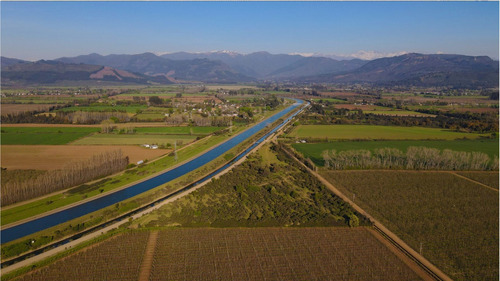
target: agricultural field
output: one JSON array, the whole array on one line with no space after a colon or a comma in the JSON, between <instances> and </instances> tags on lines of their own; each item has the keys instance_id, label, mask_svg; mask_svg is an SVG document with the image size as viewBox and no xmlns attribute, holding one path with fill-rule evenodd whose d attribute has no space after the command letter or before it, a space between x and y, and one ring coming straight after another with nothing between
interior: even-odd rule
<instances>
[{"instance_id":1,"label":"agricultural field","mask_svg":"<svg viewBox=\"0 0 500 281\"><path fill-rule=\"evenodd\" d=\"M200 127L180 126L175 127L148 127L136 128L135 131L138 134L168 134L179 135L183 134L188 135L207 135L223 129L223 127Z\"/></svg>"},{"instance_id":2,"label":"agricultural field","mask_svg":"<svg viewBox=\"0 0 500 281\"><path fill-rule=\"evenodd\" d=\"M429 139L433 139L452 140L462 138L476 139L482 136L488 136L488 134L462 133L453 131L434 128L416 127L385 126L365 125L299 125L294 128L288 136L294 138L314 138L319 139L324 138L342 140L347 140L352 139L357 140L361 139L374 140L388 140L392 139L405 140L416 139L420 140Z\"/></svg>"},{"instance_id":3,"label":"agricultural field","mask_svg":"<svg viewBox=\"0 0 500 281\"><path fill-rule=\"evenodd\" d=\"M56 104L3 104L2 102L1 107L1 114L4 115L11 114L15 114L30 111L46 111L50 109L52 107L58 105Z\"/></svg>"},{"instance_id":4,"label":"agricultural field","mask_svg":"<svg viewBox=\"0 0 500 281\"><path fill-rule=\"evenodd\" d=\"M93 105L89 106L82 106L68 107L56 110L62 112L73 112L77 111L92 112L108 112L117 111L131 113L135 114L137 111L144 110L148 108L146 105Z\"/></svg>"},{"instance_id":5,"label":"agricultural field","mask_svg":"<svg viewBox=\"0 0 500 281\"><path fill-rule=\"evenodd\" d=\"M246 161L218 179L211 182L202 188L154 211L133 222L136 226L140 225L154 227L175 225L193 227L240 227L273 226L346 226L370 225L367 220L339 198L335 196L315 178L303 171L297 163L293 162L282 152L272 149L267 144L256 153L251 155Z\"/></svg>"},{"instance_id":6,"label":"agricultural field","mask_svg":"<svg viewBox=\"0 0 500 281\"><path fill-rule=\"evenodd\" d=\"M303 154L305 158L310 158L317 166L323 166L324 164L322 153L326 150L335 150L338 152L343 151L364 149L372 152L376 149L387 148L395 148L405 153L410 146L418 146L431 148L435 148L441 150L447 149L455 151L474 152L480 152L485 153L492 159L499 154L499 144L498 139L477 139L475 140L405 140L383 141L338 141L314 143L293 143L292 147L299 152Z\"/></svg>"},{"instance_id":7,"label":"agricultural field","mask_svg":"<svg viewBox=\"0 0 500 281\"><path fill-rule=\"evenodd\" d=\"M32 95L30 96L16 96L2 97L2 103L5 104L15 103L18 104L64 104L74 102L82 101L86 100L90 98L94 98L97 96L93 95L74 96L68 95Z\"/></svg>"},{"instance_id":8,"label":"agricultural field","mask_svg":"<svg viewBox=\"0 0 500 281\"><path fill-rule=\"evenodd\" d=\"M45 127L41 126L31 127L2 127L1 132L2 133L1 144L4 145L64 145L99 131L101 129L94 127Z\"/></svg>"},{"instance_id":9,"label":"agricultural field","mask_svg":"<svg viewBox=\"0 0 500 281\"><path fill-rule=\"evenodd\" d=\"M340 104L347 103L345 100L333 98L315 98L311 100L316 101L325 101L336 104Z\"/></svg>"},{"instance_id":10,"label":"agricultural field","mask_svg":"<svg viewBox=\"0 0 500 281\"><path fill-rule=\"evenodd\" d=\"M178 135L156 134L155 135L149 134L95 134L75 141L71 144L78 145L130 145L153 144L163 145L167 146L167 144L174 145L174 142L185 144L189 143L195 140L197 136L185 135Z\"/></svg>"},{"instance_id":11,"label":"agricultural field","mask_svg":"<svg viewBox=\"0 0 500 281\"><path fill-rule=\"evenodd\" d=\"M140 275L150 277L146 280L322 280L422 280L419 276L379 241L368 228L252 228L174 228L157 231L157 237L150 234L149 239L155 239L156 245L153 251L146 253L145 249L148 241L148 231L128 232L111 238L21 276L14 280L108 280L112 277L122 280L138 280ZM152 265L149 269L144 263L146 255L152 256Z\"/></svg>"},{"instance_id":12,"label":"agricultural field","mask_svg":"<svg viewBox=\"0 0 500 281\"><path fill-rule=\"evenodd\" d=\"M471 172L457 172L457 174L464 176L470 179L481 183L498 190L499 188L499 172L475 172L469 171Z\"/></svg>"},{"instance_id":13,"label":"agricultural field","mask_svg":"<svg viewBox=\"0 0 500 281\"><path fill-rule=\"evenodd\" d=\"M102 242L79 251L48 266L37 269L14 280L108 280L111 278L114 280L138 280L140 271L140 267L145 253L148 236L148 232L132 232L126 234L112 237Z\"/></svg>"},{"instance_id":14,"label":"agricultural field","mask_svg":"<svg viewBox=\"0 0 500 281\"><path fill-rule=\"evenodd\" d=\"M169 152L171 150L159 149L149 149L137 146L125 145L88 145L84 146L74 145L1 145L1 154L2 168L6 168L10 170L19 169L53 170L62 168L72 162L85 160L89 158L93 155L102 153L110 150L121 149L124 155L129 157L129 163L137 163L139 160L154 159Z\"/></svg>"},{"instance_id":15,"label":"agricultural field","mask_svg":"<svg viewBox=\"0 0 500 281\"><path fill-rule=\"evenodd\" d=\"M408 116L427 117L435 117L435 115L427 114L414 111L404 110L387 110L387 108L384 110L369 110L363 111L364 113L371 114L383 115L396 116Z\"/></svg>"},{"instance_id":16,"label":"agricultural field","mask_svg":"<svg viewBox=\"0 0 500 281\"><path fill-rule=\"evenodd\" d=\"M422 254L454 280L497 280L498 276L499 210L498 192L467 180L448 172L394 171L382 171L325 171L319 172L345 194L354 199L357 204L394 232L414 249Z\"/></svg>"}]
</instances>

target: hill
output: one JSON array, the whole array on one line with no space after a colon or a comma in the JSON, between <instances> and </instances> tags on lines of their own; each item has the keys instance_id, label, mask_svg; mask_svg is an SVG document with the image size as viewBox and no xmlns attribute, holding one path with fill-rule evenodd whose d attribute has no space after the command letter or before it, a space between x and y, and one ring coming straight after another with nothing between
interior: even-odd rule
<instances>
[{"instance_id":1,"label":"hill","mask_svg":"<svg viewBox=\"0 0 500 281\"><path fill-rule=\"evenodd\" d=\"M479 57L459 55L435 54L431 55L411 53L395 57L377 59L369 62L357 69L339 74L334 73L303 78L299 81L306 82L347 83L370 83L384 85L397 85L432 86L475 87L498 87L498 71L499 67L498 62L484 56L477 56Z\"/></svg>"},{"instance_id":2,"label":"hill","mask_svg":"<svg viewBox=\"0 0 500 281\"><path fill-rule=\"evenodd\" d=\"M9 58L1 56L1 66L2 68L8 66L21 63L26 63L27 61L22 60L13 58Z\"/></svg>"},{"instance_id":3,"label":"hill","mask_svg":"<svg viewBox=\"0 0 500 281\"><path fill-rule=\"evenodd\" d=\"M151 53L144 53L135 55L110 55L104 56L97 54L86 55L69 58L65 57L56 60L68 63L81 63L102 65L157 77L164 77L172 82L181 81L198 81L210 83L224 83L247 82L254 80L233 70L227 65L219 61L213 61L206 59L177 60L172 60L161 57Z\"/></svg>"},{"instance_id":4,"label":"hill","mask_svg":"<svg viewBox=\"0 0 500 281\"><path fill-rule=\"evenodd\" d=\"M347 60L341 61L323 57L306 57L299 55L277 54L271 54L267 52L256 52L248 54L242 54L226 51L219 51L217 52L195 53L180 52L162 55L162 57L174 60L204 58L212 60L218 60L228 65L236 71L245 75L259 79L281 79L337 72L348 71L356 68L367 62L360 60Z\"/></svg>"},{"instance_id":5,"label":"hill","mask_svg":"<svg viewBox=\"0 0 500 281\"><path fill-rule=\"evenodd\" d=\"M357 59L349 60L345 60L341 61L322 57L305 57L291 64L277 70L269 74L270 77L278 79L291 79L299 77L306 76L318 75L326 73L336 73L348 71L356 69L366 64L366 61L361 60Z\"/></svg>"},{"instance_id":6,"label":"hill","mask_svg":"<svg viewBox=\"0 0 500 281\"><path fill-rule=\"evenodd\" d=\"M155 80L158 82L168 83L169 81L165 79L160 79L126 71L98 65L65 63L57 61L51 61L41 60L36 62L26 62L13 64L2 67L1 77L3 85L20 84L51 84L66 81L83 81L87 80L102 81L109 81L144 84L149 83L150 80Z\"/></svg>"}]
</instances>

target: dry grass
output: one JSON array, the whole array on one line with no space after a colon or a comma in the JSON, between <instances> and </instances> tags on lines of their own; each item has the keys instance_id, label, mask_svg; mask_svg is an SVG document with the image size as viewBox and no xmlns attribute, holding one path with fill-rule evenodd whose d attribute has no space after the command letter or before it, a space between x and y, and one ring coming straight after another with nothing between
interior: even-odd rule
<instances>
[{"instance_id":1,"label":"dry grass","mask_svg":"<svg viewBox=\"0 0 500 281\"><path fill-rule=\"evenodd\" d=\"M169 151L160 149L154 150L144 148L137 146L122 146L90 145L86 146L70 145L3 145L1 148L1 163L2 167L10 169L25 169L48 170L60 169L70 162L88 159L93 155L105 152L111 150L121 149L124 155L129 156L129 163L135 163L140 160L148 159L150 160L165 154Z\"/></svg>"}]
</instances>

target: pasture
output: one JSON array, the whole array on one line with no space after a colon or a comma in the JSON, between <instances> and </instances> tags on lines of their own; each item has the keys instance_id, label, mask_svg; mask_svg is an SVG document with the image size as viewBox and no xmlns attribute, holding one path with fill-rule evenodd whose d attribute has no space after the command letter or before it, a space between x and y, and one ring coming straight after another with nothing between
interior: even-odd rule
<instances>
[{"instance_id":1,"label":"pasture","mask_svg":"<svg viewBox=\"0 0 500 281\"><path fill-rule=\"evenodd\" d=\"M99 131L100 129L96 127L44 127L40 126L28 127L2 127L1 132L2 133L1 144L4 145L61 145L66 144Z\"/></svg>"},{"instance_id":2,"label":"pasture","mask_svg":"<svg viewBox=\"0 0 500 281\"><path fill-rule=\"evenodd\" d=\"M146 231L130 232L110 238L100 243L79 251L44 267L38 268L16 280L107 280L115 278L122 280L138 280L140 275L150 277L146 280L331 280L422 280L419 276L379 241L368 228L242 228L176 228L157 230L157 236ZM146 256L152 258L152 267L144 266ZM157 246L150 251L146 248L150 239Z\"/></svg>"},{"instance_id":3,"label":"pasture","mask_svg":"<svg viewBox=\"0 0 500 281\"><path fill-rule=\"evenodd\" d=\"M478 139L476 140L412 140L376 141L338 141L315 143L296 143L292 144L292 147L304 155L305 158L310 158L316 165L323 166L323 160L322 153L326 150L336 150L337 152L351 150L357 150L364 149L372 152L376 149L387 148L395 148L400 150L405 153L409 146L421 146L431 148L436 148L441 150L448 149L456 151L473 152L481 152L485 153L492 159L499 154L499 144L498 139Z\"/></svg>"},{"instance_id":4,"label":"pasture","mask_svg":"<svg viewBox=\"0 0 500 281\"><path fill-rule=\"evenodd\" d=\"M149 159L153 159L165 154L168 150L160 149L155 150L144 148L138 146L122 145L88 145L84 146L72 145L1 145L1 157L2 167L10 170L19 169L53 170L62 168L66 165L73 161L80 161L88 159L93 155L102 153L110 150L121 149L124 155L129 157L129 163L135 163L140 160Z\"/></svg>"},{"instance_id":5,"label":"pasture","mask_svg":"<svg viewBox=\"0 0 500 281\"><path fill-rule=\"evenodd\" d=\"M499 209L498 192L467 180L448 172L396 171L322 171L321 174L345 194L354 199L356 203L394 232L414 249L421 252L429 260L455 280L494 280L498 278Z\"/></svg>"},{"instance_id":6,"label":"pasture","mask_svg":"<svg viewBox=\"0 0 500 281\"><path fill-rule=\"evenodd\" d=\"M361 139L374 140L416 140L437 139L452 140L462 138L467 138L474 139L483 136L488 136L488 134L462 133L453 131L434 128L416 127L385 126L369 125L299 125L293 129L289 136L297 138L314 138L319 139L323 138L343 140L357 140Z\"/></svg>"}]
</instances>

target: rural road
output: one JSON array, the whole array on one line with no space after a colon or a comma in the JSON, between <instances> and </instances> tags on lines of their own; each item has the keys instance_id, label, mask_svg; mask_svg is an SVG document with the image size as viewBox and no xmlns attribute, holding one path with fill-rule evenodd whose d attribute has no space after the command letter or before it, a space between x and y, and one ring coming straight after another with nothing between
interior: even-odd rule
<instances>
[{"instance_id":1,"label":"rural road","mask_svg":"<svg viewBox=\"0 0 500 281\"><path fill-rule=\"evenodd\" d=\"M245 159L247 155L255 151L271 139L275 138L277 133L279 133L288 122L296 115L304 109L302 108L289 117L268 133L261 138L249 148L242 153L230 163L225 165L217 170L215 175L213 173L203 179L202 182L187 190L180 193L174 193L175 195L142 211L131 216L132 220L138 218L180 198L187 195L208 183L213 178L217 178L230 171L233 167L242 163ZM61 246L52 249L9 266L2 268L2 273L4 274L25 266L29 265L61 252L68 248L73 247L81 243L97 237L102 234L117 228L129 220L123 219L119 221L107 226L104 228L71 241ZM303 104L301 103L296 105L293 109Z\"/></svg>"},{"instance_id":2,"label":"rural road","mask_svg":"<svg viewBox=\"0 0 500 281\"><path fill-rule=\"evenodd\" d=\"M347 203L359 213L368 218L374 224L374 229L379 231L382 236L389 241L390 241L404 254L414 261L415 261L412 266L413 269L416 263L422 269L426 271L423 275L421 271L416 271L424 280L442 280L451 281L453 280L449 277L420 254L414 250L395 234L388 229L381 223L361 208L323 177L318 173L312 170L294 156L291 152L286 149L283 150L293 159L308 171L308 172L319 180L333 193ZM403 259L404 263L408 262ZM428 278L432 276L432 279Z\"/></svg>"}]
</instances>

